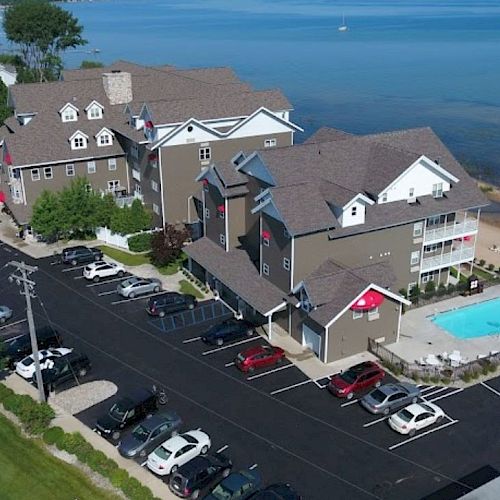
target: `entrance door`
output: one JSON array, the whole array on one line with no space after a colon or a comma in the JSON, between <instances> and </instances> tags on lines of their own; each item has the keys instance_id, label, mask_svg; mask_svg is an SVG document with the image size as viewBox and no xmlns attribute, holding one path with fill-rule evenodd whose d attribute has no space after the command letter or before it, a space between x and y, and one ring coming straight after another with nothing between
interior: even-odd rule
<instances>
[{"instance_id":1,"label":"entrance door","mask_svg":"<svg viewBox=\"0 0 500 500\"><path fill-rule=\"evenodd\" d=\"M321 336L319 335L307 326L303 324L302 345L307 347L313 351L320 358L321 340Z\"/></svg>"}]
</instances>

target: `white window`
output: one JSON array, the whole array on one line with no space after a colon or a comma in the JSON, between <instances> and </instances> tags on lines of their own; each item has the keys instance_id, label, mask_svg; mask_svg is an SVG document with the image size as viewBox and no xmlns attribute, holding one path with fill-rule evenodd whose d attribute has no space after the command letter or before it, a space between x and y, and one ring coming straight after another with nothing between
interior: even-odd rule
<instances>
[{"instance_id":1,"label":"white window","mask_svg":"<svg viewBox=\"0 0 500 500\"><path fill-rule=\"evenodd\" d=\"M441 220L441 218L438 214L438 216L433 216L428 218L427 221L427 226L431 226L440 224Z\"/></svg>"},{"instance_id":2,"label":"white window","mask_svg":"<svg viewBox=\"0 0 500 500\"><path fill-rule=\"evenodd\" d=\"M424 253L430 253L434 252L439 249L439 244L433 244L429 245L426 245L424 248Z\"/></svg>"},{"instance_id":3,"label":"white window","mask_svg":"<svg viewBox=\"0 0 500 500\"><path fill-rule=\"evenodd\" d=\"M410 296L413 289L417 286L417 282L410 282L408 285L408 296Z\"/></svg>"},{"instance_id":4,"label":"white window","mask_svg":"<svg viewBox=\"0 0 500 500\"><path fill-rule=\"evenodd\" d=\"M47 179L51 179L53 178L53 174L52 167L44 167L43 171L44 173L44 178Z\"/></svg>"},{"instance_id":5,"label":"white window","mask_svg":"<svg viewBox=\"0 0 500 500\"><path fill-rule=\"evenodd\" d=\"M411 258L410 262L412 266L414 265L418 265L420 260L420 252L418 249L417 251L413 251L411 254Z\"/></svg>"},{"instance_id":6,"label":"white window","mask_svg":"<svg viewBox=\"0 0 500 500\"><path fill-rule=\"evenodd\" d=\"M385 203L386 201L387 203L387 193L383 193L381 197L381 202Z\"/></svg>"},{"instance_id":7,"label":"white window","mask_svg":"<svg viewBox=\"0 0 500 500\"><path fill-rule=\"evenodd\" d=\"M263 263L262 266L262 270L263 274L268 276L269 274L269 265L265 263Z\"/></svg>"},{"instance_id":8,"label":"white window","mask_svg":"<svg viewBox=\"0 0 500 500\"><path fill-rule=\"evenodd\" d=\"M154 203L152 205L152 209L155 214L159 215L160 213L160 209L159 205L158 205Z\"/></svg>"},{"instance_id":9,"label":"white window","mask_svg":"<svg viewBox=\"0 0 500 500\"><path fill-rule=\"evenodd\" d=\"M156 181L152 180L151 181L151 189L152 187L153 191L158 192L159 190L159 185Z\"/></svg>"},{"instance_id":10,"label":"white window","mask_svg":"<svg viewBox=\"0 0 500 500\"><path fill-rule=\"evenodd\" d=\"M137 159L139 156L139 147L137 143L132 143L131 148L131 155L135 158Z\"/></svg>"},{"instance_id":11,"label":"white window","mask_svg":"<svg viewBox=\"0 0 500 500\"><path fill-rule=\"evenodd\" d=\"M353 310L353 320L359 319L363 317L363 312L361 311L357 311Z\"/></svg>"},{"instance_id":12,"label":"white window","mask_svg":"<svg viewBox=\"0 0 500 500\"><path fill-rule=\"evenodd\" d=\"M68 122L77 121L77 116L76 112L73 108L69 107L68 107L63 111L62 116L62 121L64 122Z\"/></svg>"},{"instance_id":13,"label":"white window","mask_svg":"<svg viewBox=\"0 0 500 500\"><path fill-rule=\"evenodd\" d=\"M219 236L219 240L222 245L225 245L225 236L224 234L220 234Z\"/></svg>"},{"instance_id":14,"label":"white window","mask_svg":"<svg viewBox=\"0 0 500 500\"><path fill-rule=\"evenodd\" d=\"M435 198L439 198L443 196L443 183L436 183L438 184L433 184L432 191L432 196Z\"/></svg>"},{"instance_id":15,"label":"white window","mask_svg":"<svg viewBox=\"0 0 500 500\"><path fill-rule=\"evenodd\" d=\"M112 142L110 134L104 133L100 135L98 139L98 146L106 146L111 144Z\"/></svg>"},{"instance_id":16,"label":"white window","mask_svg":"<svg viewBox=\"0 0 500 500\"><path fill-rule=\"evenodd\" d=\"M85 149L86 147L86 139L82 136L77 136L73 139L72 144L72 149Z\"/></svg>"},{"instance_id":17,"label":"white window","mask_svg":"<svg viewBox=\"0 0 500 500\"><path fill-rule=\"evenodd\" d=\"M75 174L75 169L73 164L70 164L66 165L66 175L69 176L74 176Z\"/></svg>"},{"instance_id":18,"label":"white window","mask_svg":"<svg viewBox=\"0 0 500 500\"><path fill-rule=\"evenodd\" d=\"M87 162L87 173L90 174L94 174L96 171L96 162L94 161L91 161Z\"/></svg>"},{"instance_id":19,"label":"white window","mask_svg":"<svg viewBox=\"0 0 500 500\"><path fill-rule=\"evenodd\" d=\"M262 242L264 246L269 247L270 243L270 242L269 238L263 237L262 238Z\"/></svg>"},{"instance_id":20,"label":"white window","mask_svg":"<svg viewBox=\"0 0 500 500\"><path fill-rule=\"evenodd\" d=\"M210 209L206 208L205 209L205 218L208 219L210 218Z\"/></svg>"},{"instance_id":21,"label":"white window","mask_svg":"<svg viewBox=\"0 0 500 500\"><path fill-rule=\"evenodd\" d=\"M32 181L39 181L40 179L40 170L37 168L31 170L31 177Z\"/></svg>"},{"instance_id":22,"label":"white window","mask_svg":"<svg viewBox=\"0 0 500 500\"><path fill-rule=\"evenodd\" d=\"M413 233L413 235L414 237L418 237L422 236L423 228L423 222L418 222L414 224Z\"/></svg>"},{"instance_id":23,"label":"white window","mask_svg":"<svg viewBox=\"0 0 500 500\"><path fill-rule=\"evenodd\" d=\"M92 185L91 184L87 184L86 187L86 191L90 193L91 192L93 191Z\"/></svg>"},{"instance_id":24,"label":"white window","mask_svg":"<svg viewBox=\"0 0 500 500\"><path fill-rule=\"evenodd\" d=\"M199 149L199 160L201 161L210 160L211 156L211 148L209 147L204 147Z\"/></svg>"},{"instance_id":25,"label":"white window","mask_svg":"<svg viewBox=\"0 0 500 500\"><path fill-rule=\"evenodd\" d=\"M286 258L283 258L283 267L286 271L290 271L290 259Z\"/></svg>"},{"instance_id":26,"label":"white window","mask_svg":"<svg viewBox=\"0 0 500 500\"><path fill-rule=\"evenodd\" d=\"M120 184L120 181L118 180L110 180L112 181L108 181L107 186L108 184L108 190L110 191L114 191L119 188Z\"/></svg>"},{"instance_id":27,"label":"white window","mask_svg":"<svg viewBox=\"0 0 500 500\"><path fill-rule=\"evenodd\" d=\"M108 161L108 170L111 171L115 171L117 168L117 163L116 158L109 158Z\"/></svg>"},{"instance_id":28,"label":"white window","mask_svg":"<svg viewBox=\"0 0 500 500\"><path fill-rule=\"evenodd\" d=\"M431 281L433 281L434 277L438 274L438 271L431 271L422 274L421 279L422 283L427 283Z\"/></svg>"},{"instance_id":29,"label":"white window","mask_svg":"<svg viewBox=\"0 0 500 500\"><path fill-rule=\"evenodd\" d=\"M134 190L134 192L138 194L142 194L142 188L140 184L135 183Z\"/></svg>"},{"instance_id":30,"label":"white window","mask_svg":"<svg viewBox=\"0 0 500 500\"><path fill-rule=\"evenodd\" d=\"M351 209L351 216L353 216L353 217L357 215L357 206L353 206Z\"/></svg>"},{"instance_id":31,"label":"white window","mask_svg":"<svg viewBox=\"0 0 500 500\"><path fill-rule=\"evenodd\" d=\"M270 139L265 139L264 146L266 148L272 147L276 147L277 143L277 140L274 138L268 138Z\"/></svg>"},{"instance_id":32,"label":"white window","mask_svg":"<svg viewBox=\"0 0 500 500\"><path fill-rule=\"evenodd\" d=\"M378 319L380 316L378 307L375 308L368 311L368 321L370 321Z\"/></svg>"},{"instance_id":33,"label":"white window","mask_svg":"<svg viewBox=\"0 0 500 500\"><path fill-rule=\"evenodd\" d=\"M93 119L101 119L102 117L102 110L99 106L95 105L94 105L89 109L88 114L88 119L92 120Z\"/></svg>"},{"instance_id":34,"label":"white window","mask_svg":"<svg viewBox=\"0 0 500 500\"><path fill-rule=\"evenodd\" d=\"M414 196L414 188L412 187L410 188L409 189L409 198L413 198Z\"/></svg>"}]
</instances>

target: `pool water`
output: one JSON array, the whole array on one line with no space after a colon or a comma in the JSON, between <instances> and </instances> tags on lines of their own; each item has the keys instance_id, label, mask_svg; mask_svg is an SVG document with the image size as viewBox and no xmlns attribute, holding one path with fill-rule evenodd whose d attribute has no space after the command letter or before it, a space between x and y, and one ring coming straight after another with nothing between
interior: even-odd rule
<instances>
[{"instance_id":1,"label":"pool water","mask_svg":"<svg viewBox=\"0 0 500 500\"><path fill-rule=\"evenodd\" d=\"M461 339L474 338L491 335L500 335L500 298L490 300L451 311L440 313L432 317L431 321L454 336Z\"/></svg>"}]
</instances>

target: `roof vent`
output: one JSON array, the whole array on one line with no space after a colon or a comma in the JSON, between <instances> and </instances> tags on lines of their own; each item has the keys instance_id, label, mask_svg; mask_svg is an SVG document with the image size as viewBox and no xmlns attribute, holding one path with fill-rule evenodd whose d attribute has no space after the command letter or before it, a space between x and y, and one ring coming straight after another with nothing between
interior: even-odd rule
<instances>
[{"instance_id":1,"label":"roof vent","mask_svg":"<svg viewBox=\"0 0 500 500\"><path fill-rule=\"evenodd\" d=\"M409 204L413 204L417 203L417 198L415 197L411 197L407 199L407 203Z\"/></svg>"}]
</instances>

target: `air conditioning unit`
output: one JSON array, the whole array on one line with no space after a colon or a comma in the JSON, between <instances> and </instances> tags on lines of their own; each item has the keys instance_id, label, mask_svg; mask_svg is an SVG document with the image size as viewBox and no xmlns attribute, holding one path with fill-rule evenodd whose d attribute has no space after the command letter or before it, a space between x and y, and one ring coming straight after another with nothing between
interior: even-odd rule
<instances>
[{"instance_id":1,"label":"air conditioning unit","mask_svg":"<svg viewBox=\"0 0 500 500\"><path fill-rule=\"evenodd\" d=\"M407 199L407 203L410 204L416 203L417 202L417 198L415 197L411 197Z\"/></svg>"}]
</instances>

